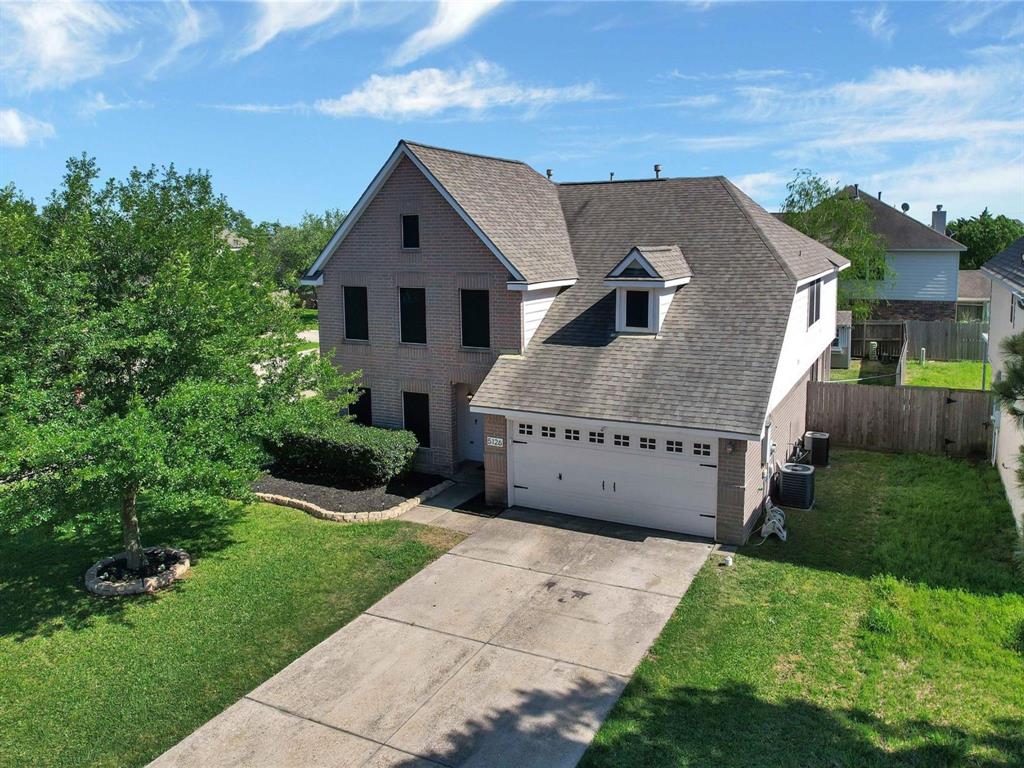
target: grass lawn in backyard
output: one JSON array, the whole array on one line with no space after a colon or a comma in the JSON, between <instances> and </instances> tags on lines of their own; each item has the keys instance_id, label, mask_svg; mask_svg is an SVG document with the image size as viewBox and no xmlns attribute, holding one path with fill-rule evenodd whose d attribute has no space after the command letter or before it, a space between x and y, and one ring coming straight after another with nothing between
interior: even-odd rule
<instances>
[{"instance_id":1,"label":"grass lawn in backyard","mask_svg":"<svg viewBox=\"0 0 1024 768\"><path fill-rule=\"evenodd\" d=\"M832 466L817 472L818 501L814 510L787 512L788 541L742 547L732 568L721 567L721 557L710 558L599 733L581 765L621 768L791 766L860 768L874 766L1024 766L1024 580L1013 568L1014 526L996 471L986 464L917 455L893 455L845 450L832 453Z\"/></svg>"},{"instance_id":2,"label":"grass lawn in backyard","mask_svg":"<svg viewBox=\"0 0 1024 768\"><path fill-rule=\"evenodd\" d=\"M909 359L907 366L906 385L915 386L944 387L958 389L981 389L983 363L979 361L929 361L923 366L917 361ZM991 367L986 367L987 373L991 383Z\"/></svg>"},{"instance_id":3,"label":"grass lawn in backyard","mask_svg":"<svg viewBox=\"0 0 1024 768\"><path fill-rule=\"evenodd\" d=\"M396 521L346 525L320 521L295 510L260 504L245 508L235 504L219 517L143 518L144 542L180 545L192 555L192 572L169 590L149 597L112 599L93 596L82 589L83 573L96 559L120 550L119 532L113 527L91 535L57 537L39 529L0 540L0 766L140 766L151 760L341 626L458 541L458 534Z\"/></svg>"},{"instance_id":4,"label":"grass lawn in backyard","mask_svg":"<svg viewBox=\"0 0 1024 768\"><path fill-rule=\"evenodd\" d=\"M851 359L849 367L845 369L835 368L830 369L830 380L870 385L892 386L895 381L896 364L874 360Z\"/></svg>"}]
</instances>

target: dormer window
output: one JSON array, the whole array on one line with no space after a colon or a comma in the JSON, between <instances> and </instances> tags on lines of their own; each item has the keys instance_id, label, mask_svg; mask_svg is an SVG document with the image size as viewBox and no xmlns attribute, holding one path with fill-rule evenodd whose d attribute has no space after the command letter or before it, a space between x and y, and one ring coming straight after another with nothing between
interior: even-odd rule
<instances>
[{"instance_id":1,"label":"dormer window","mask_svg":"<svg viewBox=\"0 0 1024 768\"><path fill-rule=\"evenodd\" d=\"M668 246L634 247L626 255L605 277L604 286L616 290L616 331L620 333L635 333L658 334L674 296L680 287L688 283L693 275L679 247L672 245Z\"/></svg>"}]
</instances>

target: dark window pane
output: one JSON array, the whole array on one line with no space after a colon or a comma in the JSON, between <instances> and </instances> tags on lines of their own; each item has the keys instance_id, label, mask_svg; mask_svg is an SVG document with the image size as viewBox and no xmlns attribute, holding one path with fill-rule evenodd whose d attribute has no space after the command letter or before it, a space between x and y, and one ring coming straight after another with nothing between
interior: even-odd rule
<instances>
[{"instance_id":1,"label":"dark window pane","mask_svg":"<svg viewBox=\"0 0 1024 768\"><path fill-rule=\"evenodd\" d=\"M426 328L426 304L424 288L400 288L400 307L401 341L408 343L418 343L423 344L427 343Z\"/></svg>"},{"instance_id":2,"label":"dark window pane","mask_svg":"<svg viewBox=\"0 0 1024 768\"><path fill-rule=\"evenodd\" d=\"M404 420L404 428L414 433L421 447L430 448L429 409L429 398L427 394L423 393L403 392Z\"/></svg>"},{"instance_id":3,"label":"dark window pane","mask_svg":"<svg viewBox=\"0 0 1024 768\"><path fill-rule=\"evenodd\" d=\"M344 289L345 339L368 340L368 320L367 291L366 287L356 287L346 286Z\"/></svg>"},{"instance_id":4,"label":"dark window pane","mask_svg":"<svg viewBox=\"0 0 1024 768\"><path fill-rule=\"evenodd\" d=\"M634 328L647 328L649 325L649 297L650 295L648 291L626 291L626 326Z\"/></svg>"},{"instance_id":5,"label":"dark window pane","mask_svg":"<svg viewBox=\"0 0 1024 768\"><path fill-rule=\"evenodd\" d=\"M461 311L462 345L468 347L488 348L490 344L489 327L489 292L485 290L461 290Z\"/></svg>"},{"instance_id":6,"label":"dark window pane","mask_svg":"<svg viewBox=\"0 0 1024 768\"><path fill-rule=\"evenodd\" d=\"M415 249L420 247L419 219L418 215L402 215L402 236L403 248L410 249Z\"/></svg>"},{"instance_id":7,"label":"dark window pane","mask_svg":"<svg viewBox=\"0 0 1024 768\"><path fill-rule=\"evenodd\" d=\"M371 390L368 388L359 388L360 396L358 400L350 405L348 409L350 414L355 422L367 426L372 426L372 407Z\"/></svg>"}]
</instances>

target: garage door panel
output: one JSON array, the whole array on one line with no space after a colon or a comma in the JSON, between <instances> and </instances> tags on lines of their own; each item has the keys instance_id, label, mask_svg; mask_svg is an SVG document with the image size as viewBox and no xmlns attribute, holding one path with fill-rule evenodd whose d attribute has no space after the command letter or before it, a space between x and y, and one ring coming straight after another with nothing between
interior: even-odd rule
<instances>
[{"instance_id":1,"label":"garage door panel","mask_svg":"<svg viewBox=\"0 0 1024 768\"><path fill-rule=\"evenodd\" d=\"M513 441L511 462L514 502L523 506L623 523L712 537L715 533L715 512L717 504L717 468L714 442L706 441L713 453L709 456L690 455L692 440L682 436L685 453L668 453L659 438L657 451L638 451L580 441L566 441L560 429L558 438L518 437ZM581 430L585 440L588 432ZM639 444L634 436L632 445Z\"/></svg>"}]
</instances>

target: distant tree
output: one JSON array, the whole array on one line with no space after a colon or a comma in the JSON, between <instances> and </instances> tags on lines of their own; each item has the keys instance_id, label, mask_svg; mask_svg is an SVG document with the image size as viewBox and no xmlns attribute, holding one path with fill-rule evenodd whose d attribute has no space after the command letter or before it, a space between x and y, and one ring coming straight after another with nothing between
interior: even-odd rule
<instances>
[{"instance_id":1,"label":"distant tree","mask_svg":"<svg viewBox=\"0 0 1024 768\"><path fill-rule=\"evenodd\" d=\"M328 209L322 214L306 212L297 226L272 223L265 225L268 235L268 245L271 261L274 266L274 276L278 286L293 292L297 291L299 278L311 265L344 220L346 214L338 209Z\"/></svg>"},{"instance_id":2,"label":"distant tree","mask_svg":"<svg viewBox=\"0 0 1024 768\"><path fill-rule=\"evenodd\" d=\"M986 207L979 216L955 219L947 228L951 236L963 245L967 246L967 251L960 254L960 269L977 269L1024 234L1024 223L1001 214L994 217Z\"/></svg>"},{"instance_id":3,"label":"distant tree","mask_svg":"<svg viewBox=\"0 0 1024 768\"><path fill-rule=\"evenodd\" d=\"M787 184L787 196L782 207L783 219L789 225L831 248L851 262L851 266L840 273L838 287L839 308L852 310L857 320L867 318L876 285L888 275L884 240L872 230L872 214L865 203L833 185L811 171L803 169L797 171L795 178Z\"/></svg>"},{"instance_id":4,"label":"distant tree","mask_svg":"<svg viewBox=\"0 0 1024 768\"><path fill-rule=\"evenodd\" d=\"M96 162L84 156L68 160L66 177L40 212L9 186L0 196L0 528L14 530L44 522L88 526L115 510L119 514L129 569L140 570L145 564L137 501L142 493L153 505L223 504L223 496L244 496L264 460L263 443L298 422L330 422L353 398L354 376L340 377L328 362L298 354L295 313L275 299L273 274L250 240L245 219L215 194L208 174L167 169L132 170L126 179L99 183ZM248 243L233 250L224 237L224 231L240 232Z\"/></svg>"}]
</instances>

